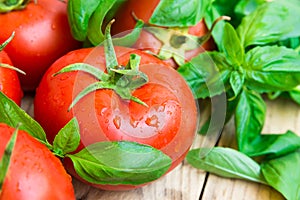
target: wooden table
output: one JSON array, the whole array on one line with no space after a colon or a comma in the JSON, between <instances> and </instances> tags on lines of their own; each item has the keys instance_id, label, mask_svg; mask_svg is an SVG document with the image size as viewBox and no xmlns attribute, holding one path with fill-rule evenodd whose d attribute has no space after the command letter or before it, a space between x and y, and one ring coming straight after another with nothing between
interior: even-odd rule
<instances>
[{"instance_id":1,"label":"wooden table","mask_svg":"<svg viewBox=\"0 0 300 200\"><path fill-rule=\"evenodd\" d=\"M73 180L77 199L84 200L96 200L100 199L109 200L195 200L255 200L284 200L283 196L272 188L264 185L241 180L231 179L226 179L192 168L188 163L184 162L171 172L157 181L145 187L130 191L120 192L103 191L83 184L76 180ZM300 134L300 106L287 99L279 99L272 101L267 100L267 112L266 123L262 133L283 133L288 129ZM218 146L234 146L235 140L232 120L225 128ZM30 114L33 114L32 96L25 96L21 106ZM198 147L197 142L200 138L196 138L195 143L193 147Z\"/></svg>"}]
</instances>

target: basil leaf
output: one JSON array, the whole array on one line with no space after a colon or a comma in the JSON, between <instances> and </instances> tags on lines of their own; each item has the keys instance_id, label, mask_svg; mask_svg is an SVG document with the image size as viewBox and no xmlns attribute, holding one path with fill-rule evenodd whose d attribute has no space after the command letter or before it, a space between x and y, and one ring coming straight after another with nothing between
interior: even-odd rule
<instances>
[{"instance_id":1,"label":"basil leaf","mask_svg":"<svg viewBox=\"0 0 300 200\"><path fill-rule=\"evenodd\" d=\"M117 0L101 0L101 1L91 17L90 18L88 28L88 33L87 31L89 41L95 46L99 45L102 41L103 42L105 38L101 28L102 28L105 17L108 13L110 9L112 9Z\"/></svg>"},{"instance_id":2,"label":"basil leaf","mask_svg":"<svg viewBox=\"0 0 300 200\"><path fill-rule=\"evenodd\" d=\"M240 0L235 7L234 11L237 16L243 17L248 15L255 11L258 7L267 2L265 1L267 0Z\"/></svg>"},{"instance_id":3,"label":"basil leaf","mask_svg":"<svg viewBox=\"0 0 300 200\"><path fill-rule=\"evenodd\" d=\"M155 9L149 21L152 25L153 24L160 26L175 27L186 27L196 25L201 19L204 15L205 12L207 8L210 3L210 0L174 0L161 0Z\"/></svg>"},{"instance_id":4,"label":"basil leaf","mask_svg":"<svg viewBox=\"0 0 300 200\"><path fill-rule=\"evenodd\" d=\"M240 151L246 154L252 149L251 145L251 141L255 140L260 134L264 124L265 119L266 107L265 103L261 96L255 92L250 90L244 89L239 96L239 100L236 108L235 117L235 124L237 137L237 141L238 147Z\"/></svg>"},{"instance_id":5,"label":"basil leaf","mask_svg":"<svg viewBox=\"0 0 300 200\"><path fill-rule=\"evenodd\" d=\"M77 118L73 118L61 129L55 137L53 143L53 152L57 155L62 157L66 154L75 151L79 145L80 141L79 125L77 120L75 119Z\"/></svg>"},{"instance_id":6,"label":"basil leaf","mask_svg":"<svg viewBox=\"0 0 300 200\"><path fill-rule=\"evenodd\" d=\"M226 61L222 55L215 55L211 54L201 53L195 57L190 61L179 67L177 70L185 79L192 90L194 94L195 98L202 98L211 97L222 93L225 91L224 84L229 76L229 71L224 68L220 70L217 68L216 63L220 65L220 69L224 64L220 62L225 62L227 65ZM216 57L212 60L212 56ZM218 60L216 59L221 58Z\"/></svg>"},{"instance_id":7,"label":"basil leaf","mask_svg":"<svg viewBox=\"0 0 300 200\"><path fill-rule=\"evenodd\" d=\"M296 152L271 160L262 164L261 167L262 172L268 184L283 194L283 196L287 199L293 200L300 199L300 170L298 170L300 163L300 151L296 151Z\"/></svg>"},{"instance_id":8,"label":"basil leaf","mask_svg":"<svg viewBox=\"0 0 300 200\"><path fill-rule=\"evenodd\" d=\"M232 67L239 67L244 61L244 49L241 43L233 26L228 23L225 23L223 34L222 45L222 49L224 52L225 56L227 59L231 64L231 65L235 65Z\"/></svg>"},{"instance_id":9,"label":"basil leaf","mask_svg":"<svg viewBox=\"0 0 300 200\"><path fill-rule=\"evenodd\" d=\"M255 140L251 141L251 145L248 146L252 147L248 149L247 155L252 156L263 156L263 155L268 157L269 158L267 159L276 157L290 153L300 148L300 137L291 131L288 131L284 134L269 134L259 135Z\"/></svg>"},{"instance_id":10,"label":"basil leaf","mask_svg":"<svg viewBox=\"0 0 300 200\"><path fill-rule=\"evenodd\" d=\"M289 94L294 101L300 105L300 86L299 86L294 89L290 91L289 90Z\"/></svg>"},{"instance_id":11,"label":"basil leaf","mask_svg":"<svg viewBox=\"0 0 300 200\"><path fill-rule=\"evenodd\" d=\"M0 93L0 122L4 123L12 127L16 127L20 122L19 130L23 130L25 131L35 138L49 147L50 146L51 146L48 142L46 138L46 135L42 127L31 117L14 102L1 92Z\"/></svg>"},{"instance_id":12,"label":"basil leaf","mask_svg":"<svg viewBox=\"0 0 300 200\"><path fill-rule=\"evenodd\" d=\"M244 75L239 73L238 71L232 71L230 75L230 77L229 81L232 89L235 95L235 97L239 94L243 87L244 82L245 78L244 80Z\"/></svg>"},{"instance_id":13,"label":"basil leaf","mask_svg":"<svg viewBox=\"0 0 300 200\"><path fill-rule=\"evenodd\" d=\"M8 171L11 159L13 150L17 139L17 135L18 129L17 127L12 135L7 144L1 159L0 160L0 193L1 195L2 189L2 188L7 172Z\"/></svg>"},{"instance_id":14,"label":"basil leaf","mask_svg":"<svg viewBox=\"0 0 300 200\"><path fill-rule=\"evenodd\" d=\"M298 20L299 17L298 14L300 12L299 7L299 2L294 1L291 3L283 3L283 1L271 1L273 2L268 2L258 7L255 11L248 15L244 17L240 25L238 26L237 31L244 47L252 45L261 45L279 41L286 38L298 36L300 32Z\"/></svg>"},{"instance_id":15,"label":"basil leaf","mask_svg":"<svg viewBox=\"0 0 300 200\"><path fill-rule=\"evenodd\" d=\"M245 62L243 66L245 73L246 85L250 88L258 92L271 92L280 90L283 91L290 90L296 87L300 82L300 55L296 52L283 46L280 47L276 46L265 46L263 47L256 47L249 51L245 56Z\"/></svg>"},{"instance_id":16,"label":"basil leaf","mask_svg":"<svg viewBox=\"0 0 300 200\"><path fill-rule=\"evenodd\" d=\"M146 183L155 180L165 174L171 165L172 161L169 157L160 151L152 147L132 142L121 141L123 142L101 142L90 145L76 154L66 156L72 159L76 172L84 179L89 182L97 184L108 184L112 185L123 184L129 184L136 185Z\"/></svg>"},{"instance_id":17,"label":"basil leaf","mask_svg":"<svg viewBox=\"0 0 300 200\"><path fill-rule=\"evenodd\" d=\"M67 10L68 18L71 30L71 32L73 36L76 40L82 41L86 40L89 23L89 21L92 15L101 2L102 1L96 0L88 0L90 1L82 0L69 0L67 6Z\"/></svg>"},{"instance_id":18,"label":"basil leaf","mask_svg":"<svg viewBox=\"0 0 300 200\"><path fill-rule=\"evenodd\" d=\"M196 168L201 169L220 176L228 178L236 178L241 179L248 180L261 183L266 184L266 183L261 173L259 164L247 156L233 149L220 147L215 147L211 150L206 148L196 149L189 151L186 158L189 164ZM203 152L210 151L205 157L198 156Z\"/></svg>"}]
</instances>

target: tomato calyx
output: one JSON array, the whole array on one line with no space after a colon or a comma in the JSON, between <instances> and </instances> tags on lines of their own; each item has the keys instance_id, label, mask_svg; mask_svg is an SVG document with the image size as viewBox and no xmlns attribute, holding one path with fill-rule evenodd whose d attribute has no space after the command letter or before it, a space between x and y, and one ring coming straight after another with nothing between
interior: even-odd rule
<instances>
[{"instance_id":1,"label":"tomato calyx","mask_svg":"<svg viewBox=\"0 0 300 200\"><path fill-rule=\"evenodd\" d=\"M4 13L9 12L15 10L20 10L25 8L26 6L30 1L31 0L5 0L0 2L0 13Z\"/></svg>"},{"instance_id":2,"label":"tomato calyx","mask_svg":"<svg viewBox=\"0 0 300 200\"><path fill-rule=\"evenodd\" d=\"M145 31L149 32L155 36L162 44L162 46L159 52L156 56L163 60L167 60L168 59L173 58L178 65L181 65L185 63L185 52L199 48L203 44L208 41L212 34L213 29L218 22L222 20L230 20L230 17L226 16L222 16L215 20L211 27L205 35L201 36L195 36L188 33L189 27L179 28L169 28L159 27L148 25L145 26Z\"/></svg>"},{"instance_id":3,"label":"tomato calyx","mask_svg":"<svg viewBox=\"0 0 300 200\"><path fill-rule=\"evenodd\" d=\"M75 63L67 66L62 69L58 72L52 75L54 76L63 73L80 70L90 74L95 77L98 81L89 85L78 94L70 105L69 110L82 98L88 94L94 91L101 89L109 89L113 90L123 99L127 100L131 100L147 107L147 104L142 101L138 98L132 95L133 91L147 83L148 79L147 75L139 70L140 56L131 53L129 61L126 66L122 66L118 64L116 56L113 45L112 39L110 33L110 29L111 25L114 21L113 19L107 26L105 30L105 37L104 46L106 63L106 67L107 73L100 70L91 65L84 63Z\"/></svg>"}]
</instances>

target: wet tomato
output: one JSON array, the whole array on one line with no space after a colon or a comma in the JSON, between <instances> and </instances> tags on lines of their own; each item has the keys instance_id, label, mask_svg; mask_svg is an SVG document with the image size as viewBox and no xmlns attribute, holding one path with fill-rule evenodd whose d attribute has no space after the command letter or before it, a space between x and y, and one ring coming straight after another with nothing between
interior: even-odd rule
<instances>
[{"instance_id":1,"label":"wet tomato","mask_svg":"<svg viewBox=\"0 0 300 200\"><path fill-rule=\"evenodd\" d=\"M75 115L79 123L81 139L78 150L91 144L102 141L131 141L149 145L160 150L172 159L172 164L169 171L178 165L184 158L192 143L197 127L197 107L190 88L176 70L166 64L157 58L141 51L134 49L122 47L115 47L118 62L121 66L125 66L128 62L130 55L135 54L141 57L139 69L148 76L149 82L133 91L133 96L138 98L148 105L142 105L136 102L122 99L115 91L108 89L100 89L85 96L68 112L68 109L74 98L81 91L96 80L93 76L85 72L79 71L73 71L54 76L52 75L71 63L85 62L105 72L105 59L103 47L97 47L77 50L69 53L58 60L49 68L42 80L37 90L34 102L34 114L35 118L42 126L45 130L49 140L53 141L55 134ZM103 189L116 190L130 189L142 186L140 185L104 185L94 184L92 185ZM74 176L78 177L73 169L71 164L66 161L66 167Z\"/></svg>"},{"instance_id":2,"label":"wet tomato","mask_svg":"<svg viewBox=\"0 0 300 200\"><path fill-rule=\"evenodd\" d=\"M35 3L32 1L23 9L8 12L0 14L0 22L1 26L0 33L0 44L4 41L15 31L15 37L7 46L5 50L13 62L14 66L22 70L26 73L26 76L22 75L19 76L21 83L23 89L27 91L33 91L37 86L43 74L50 65L57 59L69 51L79 47L80 44L72 38L67 18L66 3L58 0L40 0Z\"/></svg>"},{"instance_id":3,"label":"wet tomato","mask_svg":"<svg viewBox=\"0 0 300 200\"><path fill-rule=\"evenodd\" d=\"M43 199L52 200L74 200L75 198L71 177L67 174L62 164L58 158L54 156L50 150L24 131L18 131L16 143L12 153L9 167L2 186L2 191L0 194L0 200L6 200L10 199L19 200L39 200ZM5 148L15 129L1 123L0 126L0 158L3 156Z\"/></svg>"}]
</instances>

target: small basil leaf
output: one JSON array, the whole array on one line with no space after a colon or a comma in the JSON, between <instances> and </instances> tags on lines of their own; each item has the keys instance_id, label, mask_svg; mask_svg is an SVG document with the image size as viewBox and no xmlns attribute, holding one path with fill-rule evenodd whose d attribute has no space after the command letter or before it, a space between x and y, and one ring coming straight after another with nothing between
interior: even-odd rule
<instances>
[{"instance_id":1,"label":"small basil leaf","mask_svg":"<svg viewBox=\"0 0 300 200\"><path fill-rule=\"evenodd\" d=\"M166 173L170 166L172 161L169 157L160 151L152 147L132 142L121 141L123 142L101 142L93 144L80 151L79 153L72 155L67 155L73 162L76 172L84 179L89 182L97 184L108 184L112 185L123 184L129 184L136 185L146 183L157 179Z\"/></svg>"},{"instance_id":2,"label":"small basil leaf","mask_svg":"<svg viewBox=\"0 0 300 200\"><path fill-rule=\"evenodd\" d=\"M261 173L259 164L247 156L233 149L220 147L215 147L212 149L203 148L199 149L193 149L188 153L186 158L189 164L196 168L201 169L220 176L228 178L235 178L247 180L261 183L266 184L266 183ZM209 150L209 153L204 157L199 156L204 152Z\"/></svg>"},{"instance_id":3,"label":"small basil leaf","mask_svg":"<svg viewBox=\"0 0 300 200\"><path fill-rule=\"evenodd\" d=\"M294 88L299 85L300 81L300 55L296 51L287 48L283 46L280 47L276 46L265 46L263 47L256 47L252 49L246 54L245 58L245 62L243 66L245 73L246 84L249 88L254 90L258 92L271 92L280 90L283 91L290 90Z\"/></svg>"},{"instance_id":4,"label":"small basil leaf","mask_svg":"<svg viewBox=\"0 0 300 200\"><path fill-rule=\"evenodd\" d=\"M167 0L161 0L154 11L150 19L149 20L150 23L161 26L174 27L186 27L195 25L200 21L204 14L207 8L210 3L210 1L204 0L175 0L177 1L171 0L173 1Z\"/></svg>"},{"instance_id":5,"label":"small basil leaf","mask_svg":"<svg viewBox=\"0 0 300 200\"><path fill-rule=\"evenodd\" d=\"M99 4L98 6L91 17L90 18L88 26L88 33L87 31L89 41L95 46L99 45L99 44L105 40L104 33L103 35L102 28L105 17L108 13L110 9L112 9L117 0L102 0Z\"/></svg>"},{"instance_id":6,"label":"small basil leaf","mask_svg":"<svg viewBox=\"0 0 300 200\"><path fill-rule=\"evenodd\" d=\"M251 141L255 140L260 134L264 124L265 120L266 106L264 101L260 95L253 91L243 90L240 94L238 103L236 108L235 117L235 123L237 138L238 147L241 152L247 154L251 148Z\"/></svg>"},{"instance_id":7,"label":"small basil leaf","mask_svg":"<svg viewBox=\"0 0 300 200\"><path fill-rule=\"evenodd\" d=\"M235 97L239 94L242 89L244 82L245 78L244 80L244 75L239 73L238 71L232 71L230 75L230 77L229 81L232 89L235 95L234 97Z\"/></svg>"},{"instance_id":8,"label":"small basil leaf","mask_svg":"<svg viewBox=\"0 0 300 200\"><path fill-rule=\"evenodd\" d=\"M216 64L222 66L227 65L225 58L221 56L210 54L202 53L193 58L191 61L186 63L178 68L177 70L185 79L192 90L196 98L202 98L211 97L223 93L225 90L224 84L229 76L229 71L225 67L219 70ZM212 56L216 57L212 60Z\"/></svg>"},{"instance_id":9,"label":"small basil leaf","mask_svg":"<svg viewBox=\"0 0 300 200\"><path fill-rule=\"evenodd\" d=\"M76 40L82 41L86 40L88 31L89 21L92 15L93 14L100 3L100 1L98 0L88 0L90 1L82 0L69 0L67 8L68 12L68 18L71 30L71 32L73 36Z\"/></svg>"},{"instance_id":10,"label":"small basil leaf","mask_svg":"<svg viewBox=\"0 0 300 200\"><path fill-rule=\"evenodd\" d=\"M242 47L241 42L238 37L236 32L232 25L228 24L230 23L225 23L223 34L222 45L222 49L224 52L225 56L232 65L236 66L240 66L244 61L244 48Z\"/></svg>"},{"instance_id":11,"label":"small basil leaf","mask_svg":"<svg viewBox=\"0 0 300 200\"><path fill-rule=\"evenodd\" d=\"M62 157L66 154L75 151L79 145L80 141L79 125L77 120L75 119L77 118L73 118L61 129L55 137L53 143L53 152L57 155Z\"/></svg>"},{"instance_id":12,"label":"small basil leaf","mask_svg":"<svg viewBox=\"0 0 300 200\"><path fill-rule=\"evenodd\" d=\"M14 102L1 92L0 93L0 122L4 123L12 127L16 127L20 122L21 124L19 128L19 129L25 131L35 138L39 140L41 142L47 145L48 147L51 146L48 142L46 138L46 135L42 127L31 117Z\"/></svg>"},{"instance_id":13,"label":"small basil leaf","mask_svg":"<svg viewBox=\"0 0 300 200\"><path fill-rule=\"evenodd\" d=\"M296 152L274 159L264 163L262 163L261 168L263 174L268 184L283 194L283 196L287 199L293 200L300 199L300 170L298 170L298 166L300 166L300 151L296 151Z\"/></svg>"},{"instance_id":14,"label":"small basil leaf","mask_svg":"<svg viewBox=\"0 0 300 200\"><path fill-rule=\"evenodd\" d=\"M0 194L1 194L3 184L9 167L13 150L17 139L17 135L18 129L19 128L15 129L15 130L7 144L1 159L0 160Z\"/></svg>"},{"instance_id":15,"label":"small basil leaf","mask_svg":"<svg viewBox=\"0 0 300 200\"><path fill-rule=\"evenodd\" d=\"M269 158L267 159L272 158L287 154L296 150L300 148L300 137L294 133L290 131L288 131L284 134L268 134L260 135L255 139L253 140L249 146L248 150L247 155L252 156L266 156Z\"/></svg>"},{"instance_id":16,"label":"small basil leaf","mask_svg":"<svg viewBox=\"0 0 300 200\"><path fill-rule=\"evenodd\" d=\"M300 28L297 21L299 17L298 14L300 12L299 8L299 3L297 0L290 3L280 3L281 1L274 1L266 3L258 7L255 11L248 15L244 17L241 23L237 29L239 35L243 45L245 47L252 45L262 45L274 42L291 37L299 36L299 30Z\"/></svg>"}]
</instances>

